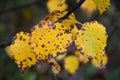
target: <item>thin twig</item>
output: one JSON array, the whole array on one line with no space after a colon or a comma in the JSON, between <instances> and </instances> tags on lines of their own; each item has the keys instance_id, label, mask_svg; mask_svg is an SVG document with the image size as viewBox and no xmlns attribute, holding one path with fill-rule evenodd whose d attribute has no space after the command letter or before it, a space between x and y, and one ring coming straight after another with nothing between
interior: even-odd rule
<instances>
[{"instance_id":1,"label":"thin twig","mask_svg":"<svg viewBox=\"0 0 120 80\"><path fill-rule=\"evenodd\" d=\"M7 12L19 10L32 6L40 3L42 0L36 0L36 1L26 4L19 6L15 6L11 8L1 11L0 10L0 15L7 13ZM8 41L10 42L4 42L0 44L0 48L5 48L5 47L10 45L12 42L13 41Z\"/></svg>"},{"instance_id":2,"label":"thin twig","mask_svg":"<svg viewBox=\"0 0 120 80\"><path fill-rule=\"evenodd\" d=\"M0 48L5 48L5 47L10 45L12 42L13 41L8 41L10 42L4 42L0 44Z\"/></svg>"},{"instance_id":3,"label":"thin twig","mask_svg":"<svg viewBox=\"0 0 120 80\"><path fill-rule=\"evenodd\" d=\"M120 29L120 27L119 26L115 26L115 27L111 33L110 34L108 38L108 40L109 42L115 32L119 29Z\"/></svg>"},{"instance_id":4,"label":"thin twig","mask_svg":"<svg viewBox=\"0 0 120 80\"><path fill-rule=\"evenodd\" d=\"M11 8L1 11L0 10L0 15L4 14L11 11L15 11L29 7L40 3L42 0L36 0L36 1L26 4L19 6L15 6Z\"/></svg>"},{"instance_id":5,"label":"thin twig","mask_svg":"<svg viewBox=\"0 0 120 80\"><path fill-rule=\"evenodd\" d=\"M85 0L80 0L69 12L62 17L57 20L56 22L59 22L67 18L67 16L68 18L70 14L80 7Z\"/></svg>"}]
</instances>

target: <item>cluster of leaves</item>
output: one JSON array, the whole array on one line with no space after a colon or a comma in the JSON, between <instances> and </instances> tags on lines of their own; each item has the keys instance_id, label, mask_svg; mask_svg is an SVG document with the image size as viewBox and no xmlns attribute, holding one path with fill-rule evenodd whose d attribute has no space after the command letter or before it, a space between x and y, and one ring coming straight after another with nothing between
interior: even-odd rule
<instances>
[{"instance_id":1,"label":"cluster of leaves","mask_svg":"<svg viewBox=\"0 0 120 80\"><path fill-rule=\"evenodd\" d=\"M91 15L94 11L98 9L98 12L99 10L100 14L104 14L102 13L105 12L110 6L110 0L85 0L83 4L81 5L81 9L82 9L87 13L85 14ZM47 5L50 13L51 12L54 10L58 10L62 11L66 10L68 6L67 5L65 2L67 0L55 0L57 1L52 0L48 0ZM78 2L81 0L77 0Z\"/></svg>"},{"instance_id":2,"label":"cluster of leaves","mask_svg":"<svg viewBox=\"0 0 120 80\"><path fill-rule=\"evenodd\" d=\"M40 62L49 63L53 63L52 67L52 71L56 74L58 74L59 73L61 69L59 64L57 63L55 59L59 60L64 59L64 68L71 74L72 74L78 69L79 65L79 63L86 63L90 61L95 65L95 66L100 68L105 66L107 62L107 57L105 54L105 50L107 38L107 34L104 26L96 21L86 22L82 24L75 19L75 15L73 13L67 18L61 21L56 22L59 18L63 17L67 12L65 11L60 11L65 9L64 8L62 9L63 4L65 4L65 0L59 0L55 1L53 0L49 0L48 4L50 9L49 9L52 13L42 20L36 25L32 28L30 33L25 32L21 31L22 32L17 33L15 37L13 37L13 40L11 45L6 47L6 50L11 58L13 59L18 66L22 72L28 68L29 68L34 65L35 65ZM73 54L74 55L66 56L66 55L70 51L68 51L70 47L72 44L75 45L75 50L71 51ZM51 5L51 2L56 2L58 1L54 7L56 6L60 7L57 11L53 11L53 5ZM103 12L105 11L106 6L100 6L100 11ZM81 28L79 30L78 27L75 25L77 24L81 25ZM97 2L94 3L97 3L101 0L92 0ZM107 0L102 0L100 5ZM110 1L109 0L106 2L108 3ZM98 8L99 10L99 5ZM87 1L89 0L85 0Z\"/></svg>"},{"instance_id":3,"label":"cluster of leaves","mask_svg":"<svg viewBox=\"0 0 120 80\"><path fill-rule=\"evenodd\" d=\"M84 4L80 7L84 10L86 10L84 11L88 14L92 14L97 8L99 10L100 14L101 14L107 10L109 8L110 4L110 0L85 0Z\"/></svg>"}]
</instances>

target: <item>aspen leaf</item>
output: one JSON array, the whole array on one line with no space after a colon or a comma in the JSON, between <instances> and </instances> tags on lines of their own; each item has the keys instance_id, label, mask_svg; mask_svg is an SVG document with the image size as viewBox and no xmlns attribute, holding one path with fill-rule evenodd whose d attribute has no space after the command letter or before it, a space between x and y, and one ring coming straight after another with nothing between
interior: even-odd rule
<instances>
[{"instance_id":1,"label":"aspen leaf","mask_svg":"<svg viewBox=\"0 0 120 80\"><path fill-rule=\"evenodd\" d=\"M75 43L77 47L77 49L79 49L81 54L88 57L89 58L97 58L97 60L102 60L98 58L100 58L104 57L105 50L107 38L105 27L96 21L93 22L88 22L84 23L82 28L77 32L78 34L76 38Z\"/></svg>"},{"instance_id":2,"label":"aspen leaf","mask_svg":"<svg viewBox=\"0 0 120 80\"><path fill-rule=\"evenodd\" d=\"M91 15L96 9L97 11L97 7L93 0L85 0L85 1L81 6L82 9L89 15Z\"/></svg>"},{"instance_id":3,"label":"aspen leaf","mask_svg":"<svg viewBox=\"0 0 120 80\"><path fill-rule=\"evenodd\" d=\"M67 12L68 11L62 11L62 12L57 10L55 11L54 11L49 15L45 18L45 20L53 22L57 21L58 19L64 16ZM60 22L63 26L65 26L66 29L71 29L71 25L73 25L79 23L76 19L74 13L72 13L69 17L64 20Z\"/></svg>"},{"instance_id":4,"label":"aspen leaf","mask_svg":"<svg viewBox=\"0 0 120 80\"><path fill-rule=\"evenodd\" d=\"M32 53L29 43L29 38L30 40L29 34L24 32L20 32L20 33L15 34L17 35L13 38L13 42L9 47L8 45L7 49L9 53L8 53L13 59L18 66L22 72L27 68L30 68L31 66L36 64L37 62L37 60L34 53Z\"/></svg>"},{"instance_id":5,"label":"aspen leaf","mask_svg":"<svg viewBox=\"0 0 120 80\"><path fill-rule=\"evenodd\" d=\"M68 6L67 5L65 2L65 0L48 0L47 5L47 6L49 10L49 12L51 12L55 10L63 11L67 9Z\"/></svg>"},{"instance_id":6,"label":"aspen leaf","mask_svg":"<svg viewBox=\"0 0 120 80\"><path fill-rule=\"evenodd\" d=\"M109 8L110 4L110 0L85 0L85 1L81 6L82 9L89 15L91 15L97 8L99 10L100 14L101 14L107 10Z\"/></svg>"},{"instance_id":7,"label":"aspen leaf","mask_svg":"<svg viewBox=\"0 0 120 80\"><path fill-rule=\"evenodd\" d=\"M79 67L79 61L77 56L69 56L65 58L64 63L64 67L66 70L67 71L71 74L74 74Z\"/></svg>"},{"instance_id":8,"label":"aspen leaf","mask_svg":"<svg viewBox=\"0 0 120 80\"><path fill-rule=\"evenodd\" d=\"M104 68L107 63L107 56L105 55L102 56L102 58L100 54L98 57L92 59L92 64L96 67L100 68Z\"/></svg>"},{"instance_id":9,"label":"aspen leaf","mask_svg":"<svg viewBox=\"0 0 120 80\"><path fill-rule=\"evenodd\" d=\"M54 58L52 58L48 60L48 63L51 64L52 72L56 75L60 73L61 69L60 65L58 64Z\"/></svg>"},{"instance_id":10,"label":"aspen leaf","mask_svg":"<svg viewBox=\"0 0 120 80\"><path fill-rule=\"evenodd\" d=\"M93 0L95 3L100 13L101 14L107 10L110 6L110 0Z\"/></svg>"},{"instance_id":11,"label":"aspen leaf","mask_svg":"<svg viewBox=\"0 0 120 80\"><path fill-rule=\"evenodd\" d=\"M56 57L58 53L63 53L67 51L67 49L66 48L71 44L72 40L72 34L65 31L67 30L64 29L64 25L63 27L60 23L56 23L52 25L48 24L52 22L45 21L41 21L39 25L34 26L33 30L32 30L30 42L31 42L31 47L33 51L37 56L37 59L40 61L45 61L47 59L52 56L52 57Z\"/></svg>"},{"instance_id":12,"label":"aspen leaf","mask_svg":"<svg viewBox=\"0 0 120 80\"><path fill-rule=\"evenodd\" d=\"M10 46L7 46L5 49L6 52L9 57L13 59L12 54L12 52Z\"/></svg>"},{"instance_id":13,"label":"aspen leaf","mask_svg":"<svg viewBox=\"0 0 120 80\"><path fill-rule=\"evenodd\" d=\"M56 75L58 75L60 73L61 69L61 68L58 64L54 64L53 66L52 64L52 72Z\"/></svg>"},{"instance_id":14,"label":"aspen leaf","mask_svg":"<svg viewBox=\"0 0 120 80\"><path fill-rule=\"evenodd\" d=\"M67 1L65 0L61 0L59 4L57 5L61 6Z\"/></svg>"},{"instance_id":15,"label":"aspen leaf","mask_svg":"<svg viewBox=\"0 0 120 80\"><path fill-rule=\"evenodd\" d=\"M86 63L90 60L85 56L81 54L79 54L79 60L80 62L85 64Z\"/></svg>"},{"instance_id":16,"label":"aspen leaf","mask_svg":"<svg viewBox=\"0 0 120 80\"><path fill-rule=\"evenodd\" d=\"M76 57L77 55L79 59L79 62L83 63L87 63L89 61L88 57L85 56L81 54L79 50L76 50L75 53Z\"/></svg>"},{"instance_id":17,"label":"aspen leaf","mask_svg":"<svg viewBox=\"0 0 120 80\"><path fill-rule=\"evenodd\" d=\"M54 10L56 11L52 11L49 15L45 17L45 20L53 22L57 21L58 19L64 15L65 14L61 14L64 13L58 10Z\"/></svg>"}]
</instances>

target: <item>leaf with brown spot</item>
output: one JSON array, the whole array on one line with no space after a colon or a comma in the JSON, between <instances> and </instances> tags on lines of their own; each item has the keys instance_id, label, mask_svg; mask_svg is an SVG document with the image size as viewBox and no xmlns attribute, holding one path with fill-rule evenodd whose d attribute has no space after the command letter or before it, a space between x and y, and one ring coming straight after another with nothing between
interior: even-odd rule
<instances>
[{"instance_id":1,"label":"leaf with brown spot","mask_svg":"<svg viewBox=\"0 0 120 80\"><path fill-rule=\"evenodd\" d=\"M96 21L93 22L88 22L84 23L82 27L86 30L79 30L78 33L79 35L76 36L75 43L77 47L78 50L80 50L80 53L84 53L84 57L85 56L92 59L92 58L96 57L98 60L102 60L98 58L102 58L104 56L100 56L98 55L103 55L105 54L105 50L107 39L106 31L105 27Z\"/></svg>"},{"instance_id":2,"label":"leaf with brown spot","mask_svg":"<svg viewBox=\"0 0 120 80\"><path fill-rule=\"evenodd\" d=\"M22 32L17 33L16 35L13 39L13 43L11 45L6 48L6 49L8 53L12 58L18 66L22 72L26 69L29 68L37 63L37 60L35 55L32 51L30 47L29 42L30 37L28 33Z\"/></svg>"},{"instance_id":3,"label":"leaf with brown spot","mask_svg":"<svg viewBox=\"0 0 120 80\"><path fill-rule=\"evenodd\" d=\"M110 6L111 4L110 5L110 0L93 0L97 7L100 13L101 14L107 10Z\"/></svg>"},{"instance_id":4,"label":"leaf with brown spot","mask_svg":"<svg viewBox=\"0 0 120 80\"><path fill-rule=\"evenodd\" d=\"M58 53L63 53L67 51L67 49L66 48L71 44L72 40L72 34L70 33L66 33L65 31L65 27L60 24L62 23L56 23L52 25L51 24L50 26L48 21L41 21L45 23L43 24L44 23L39 23L42 25L38 26L39 25L34 26L34 30L32 31L30 40L32 49L33 49L33 52L37 55L37 59L40 61L44 61L50 58L51 57L56 57ZM36 47L36 44L38 44L38 47ZM51 21L50 23L52 23Z\"/></svg>"}]
</instances>

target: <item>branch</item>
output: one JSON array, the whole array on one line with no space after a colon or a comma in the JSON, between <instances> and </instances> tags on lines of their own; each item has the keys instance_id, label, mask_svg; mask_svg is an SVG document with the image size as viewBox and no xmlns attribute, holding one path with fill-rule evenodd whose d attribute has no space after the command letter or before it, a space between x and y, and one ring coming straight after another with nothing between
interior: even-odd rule
<instances>
[{"instance_id":1,"label":"branch","mask_svg":"<svg viewBox=\"0 0 120 80\"><path fill-rule=\"evenodd\" d=\"M119 29L120 29L120 27L118 25L116 26L115 27L111 33L108 38L108 40L109 42L115 32Z\"/></svg>"},{"instance_id":2,"label":"branch","mask_svg":"<svg viewBox=\"0 0 120 80\"><path fill-rule=\"evenodd\" d=\"M67 18L67 16L68 18L70 14L80 7L85 0L81 0L69 11L67 11L69 12L62 17L60 18L55 22L59 22ZM37 0L39 1L36 1L32 3L26 4L22 6L15 7L5 10L1 12L0 11L0 15L9 11L12 11L24 8L38 3L42 0ZM12 43L12 41L8 42L5 42L1 44L0 43L0 48L4 48Z\"/></svg>"},{"instance_id":3,"label":"branch","mask_svg":"<svg viewBox=\"0 0 120 80\"><path fill-rule=\"evenodd\" d=\"M20 6L16 6L2 11L0 11L0 15L4 14L11 11L14 11L26 8L40 3L42 0L36 0L36 1L26 4ZM13 41L8 41L10 42L4 42L0 44L0 48L5 48L5 47L10 45L12 42Z\"/></svg>"},{"instance_id":4,"label":"branch","mask_svg":"<svg viewBox=\"0 0 120 80\"><path fill-rule=\"evenodd\" d=\"M80 7L85 0L80 0L69 12L62 17L57 20L56 22L60 22L68 17L69 17L70 14Z\"/></svg>"},{"instance_id":5,"label":"branch","mask_svg":"<svg viewBox=\"0 0 120 80\"><path fill-rule=\"evenodd\" d=\"M0 15L4 14L11 11L15 11L25 8L38 4L43 0L36 0L36 1L26 4L19 6L15 6L11 8L1 11L0 10Z\"/></svg>"},{"instance_id":6,"label":"branch","mask_svg":"<svg viewBox=\"0 0 120 80\"><path fill-rule=\"evenodd\" d=\"M8 41L10 42L4 42L0 44L0 48L5 48L5 47L10 45L12 42L13 41Z\"/></svg>"}]
</instances>

